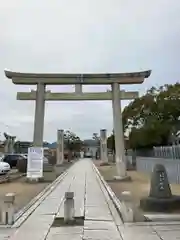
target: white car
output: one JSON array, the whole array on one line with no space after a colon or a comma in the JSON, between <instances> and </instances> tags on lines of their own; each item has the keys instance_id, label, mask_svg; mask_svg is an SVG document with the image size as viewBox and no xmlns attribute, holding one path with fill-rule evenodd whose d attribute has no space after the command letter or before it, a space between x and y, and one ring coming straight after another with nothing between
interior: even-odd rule
<instances>
[{"instance_id":1,"label":"white car","mask_svg":"<svg viewBox=\"0 0 180 240\"><path fill-rule=\"evenodd\" d=\"M5 162L0 162L0 175L3 175L9 172L10 170L11 169L9 164Z\"/></svg>"}]
</instances>

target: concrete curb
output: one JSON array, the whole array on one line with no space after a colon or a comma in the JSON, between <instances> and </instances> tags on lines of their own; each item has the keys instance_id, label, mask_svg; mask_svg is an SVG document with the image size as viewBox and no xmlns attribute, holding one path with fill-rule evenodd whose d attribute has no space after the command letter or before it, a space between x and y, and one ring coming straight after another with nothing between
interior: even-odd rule
<instances>
[{"instance_id":1,"label":"concrete curb","mask_svg":"<svg viewBox=\"0 0 180 240\"><path fill-rule=\"evenodd\" d=\"M15 224L13 225L12 224L12 228L16 226L14 226L16 224L17 220L20 220L21 216L23 218L23 222L20 225L29 217L32 213L42 202L57 186L64 178L67 174L68 172L68 168L64 173L60 175L57 179L50 184L34 198L28 203L25 207L15 214ZM23 215L29 210L30 210L26 217L24 219ZM37 206L34 209L33 206L38 202ZM31 206L32 208L30 211Z\"/></svg>"},{"instance_id":2,"label":"concrete curb","mask_svg":"<svg viewBox=\"0 0 180 240\"><path fill-rule=\"evenodd\" d=\"M116 196L115 194L104 179L103 176L102 176L97 168L93 162L93 167L96 173L100 180L107 192L117 211L119 214L120 218L122 222L123 225L124 223L122 215L122 210L123 206L119 200Z\"/></svg>"},{"instance_id":3,"label":"concrete curb","mask_svg":"<svg viewBox=\"0 0 180 240\"><path fill-rule=\"evenodd\" d=\"M42 191L28 203L28 204L15 214L15 221L11 228L17 228L21 226L21 225L35 210L43 201L57 186L63 179L66 175L67 174L65 171L65 173L59 176L55 181L50 184Z\"/></svg>"},{"instance_id":4,"label":"concrete curb","mask_svg":"<svg viewBox=\"0 0 180 240\"><path fill-rule=\"evenodd\" d=\"M69 169L74 165L72 164L71 166L54 181L50 184L42 191L35 197L24 207L18 212L15 215L15 221L13 225L12 226L8 226L0 225L0 228L17 228L21 226L21 225L32 213L42 202L58 185L64 178L67 174Z\"/></svg>"}]
</instances>

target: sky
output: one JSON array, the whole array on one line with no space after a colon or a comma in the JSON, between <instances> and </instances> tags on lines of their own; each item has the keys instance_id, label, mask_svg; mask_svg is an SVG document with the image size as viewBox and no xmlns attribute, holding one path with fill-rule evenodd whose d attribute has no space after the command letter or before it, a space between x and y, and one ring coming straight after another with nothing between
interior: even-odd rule
<instances>
[{"instance_id":1,"label":"sky","mask_svg":"<svg viewBox=\"0 0 180 240\"><path fill-rule=\"evenodd\" d=\"M152 86L158 86L168 83L174 83L180 80L180 0L135 0L37 0L0 0L0 93L1 107L0 128L1 138L3 138L3 131L16 136L20 140L32 140L33 136L35 103L28 101L16 101L16 91L29 91L36 86L26 86L14 85L4 74L4 69L22 72L96 73L127 72L152 69L152 74L142 85L120 86L127 91L139 91L141 95ZM94 132L99 133L101 128L106 128L109 135L113 129L112 106L110 101L88 102L46 102L46 108L44 128L44 139L51 142L56 140L57 129L67 129L74 132L83 139L90 138ZM48 86L47 89L57 92L74 92L74 86ZM82 91L105 91L111 87L107 86L84 86ZM128 101L122 101L122 107L128 104Z\"/></svg>"}]
</instances>

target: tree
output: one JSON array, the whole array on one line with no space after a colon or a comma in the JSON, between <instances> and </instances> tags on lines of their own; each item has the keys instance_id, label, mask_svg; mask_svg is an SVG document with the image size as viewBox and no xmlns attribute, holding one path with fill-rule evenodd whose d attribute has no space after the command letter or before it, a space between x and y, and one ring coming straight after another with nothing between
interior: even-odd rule
<instances>
[{"instance_id":1,"label":"tree","mask_svg":"<svg viewBox=\"0 0 180 240\"><path fill-rule=\"evenodd\" d=\"M66 144L67 149L72 152L74 151L78 151L77 152L81 150L82 146L82 142L78 136L74 133L69 131L65 131L64 136L64 140Z\"/></svg>"},{"instance_id":2,"label":"tree","mask_svg":"<svg viewBox=\"0 0 180 240\"><path fill-rule=\"evenodd\" d=\"M107 147L113 151L114 153L115 151L115 141L114 132L112 132L112 133L107 139Z\"/></svg>"},{"instance_id":3,"label":"tree","mask_svg":"<svg viewBox=\"0 0 180 240\"><path fill-rule=\"evenodd\" d=\"M131 131L129 136L130 146L133 148L142 148L151 147L159 145L165 145L169 143L170 136L178 131L180 124L180 83L177 83L173 85L165 85L158 88L153 87L149 90L141 97L131 102L128 106L124 108L123 115L123 121L124 131Z\"/></svg>"},{"instance_id":4,"label":"tree","mask_svg":"<svg viewBox=\"0 0 180 240\"><path fill-rule=\"evenodd\" d=\"M100 136L98 136L98 133L93 133L92 139L96 141L98 144L99 146L100 142Z\"/></svg>"},{"instance_id":5,"label":"tree","mask_svg":"<svg viewBox=\"0 0 180 240\"><path fill-rule=\"evenodd\" d=\"M100 141L98 140L100 140L100 136L99 138L98 133L93 133L92 139Z\"/></svg>"}]
</instances>

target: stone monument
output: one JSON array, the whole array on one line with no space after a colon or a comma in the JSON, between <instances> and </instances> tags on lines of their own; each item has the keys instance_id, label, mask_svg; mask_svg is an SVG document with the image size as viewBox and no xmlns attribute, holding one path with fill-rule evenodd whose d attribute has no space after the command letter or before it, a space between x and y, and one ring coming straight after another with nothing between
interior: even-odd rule
<instances>
[{"instance_id":1,"label":"stone monument","mask_svg":"<svg viewBox=\"0 0 180 240\"><path fill-rule=\"evenodd\" d=\"M150 192L148 197L146 198L142 198L140 201L140 207L144 210L146 211L163 212L171 211L175 209L180 208L180 196L176 196L172 195L171 189L169 183L167 174L166 170L164 166L160 164L156 164L153 170L153 172L151 178Z\"/></svg>"}]
</instances>

